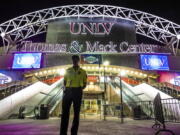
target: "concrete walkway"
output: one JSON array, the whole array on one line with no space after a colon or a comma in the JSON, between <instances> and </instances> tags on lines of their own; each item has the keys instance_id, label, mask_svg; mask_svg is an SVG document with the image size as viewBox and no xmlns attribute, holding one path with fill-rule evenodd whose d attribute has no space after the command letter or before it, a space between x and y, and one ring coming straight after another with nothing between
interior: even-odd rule
<instances>
[{"instance_id":1,"label":"concrete walkway","mask_svg":"<svg viewBox=\"0 0 180 135\"><path fill-rule=\"evenodd\" d=\"M155 130L151 128L153 121L149 120L150 121L140 120L136 120L126 119L124 124L122 124L117 120L109 120L105 121L97 120L81 120L79 130L79 135L154 135L155 131ZM57 135L59 134L59 130L60 120L57 118L51 118L53 119L45 120L33 120L29 119L21 120L1 120L0 123L0 135ZM176 135L180 135L180 124L169 124L167 125L168 129L169 129L173 130ZM70 127L71 126L71 121L69 126ZM69 131L68 135L70 135ZM165 134L163 135L167 135L169 134ZM70 132L70 128L69 128L69 129Z\"/></svg>"}]
</instances>

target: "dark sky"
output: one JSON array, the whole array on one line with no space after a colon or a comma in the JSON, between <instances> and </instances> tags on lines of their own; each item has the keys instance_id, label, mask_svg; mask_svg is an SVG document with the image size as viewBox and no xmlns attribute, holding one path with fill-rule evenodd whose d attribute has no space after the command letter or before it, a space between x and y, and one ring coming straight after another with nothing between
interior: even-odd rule
<instances>
[{"instance_id":1,"label":"dark sky","mask_svg":"<svg viewBox=\"0 0 180 135\"><path fill-rule=\"evenodd\" d=\"M123 7L133 8L134 9L143 11L157 15L170 20L179 24L180 24L180 8L178 2L178 0L35 0L37 1L31 0L1 0L0 3L0 23L13 18L24 14L27 13L41 9L57 6L67 5L72 4L89 4L87 3L96 4L102 4L115 5Z\"/></svg>"},{"instance_id":2,"label":"dark sky","mask_svg":"<svg viewBox=\"0 0 180 135\"><path fill-rule=\"evenodd\" d=\"M24 14L42 9L47 8L58 6L76 4L102 4L113 5L130 8L138 10L143 11L162 17L172 21L178 24L180 24L180 10L178 0L35 0L0 0L0 23L4 23L3 22L13 18ZM146 41L144 38L139 38L139 43Z\"/></svg>"}]
</instances>

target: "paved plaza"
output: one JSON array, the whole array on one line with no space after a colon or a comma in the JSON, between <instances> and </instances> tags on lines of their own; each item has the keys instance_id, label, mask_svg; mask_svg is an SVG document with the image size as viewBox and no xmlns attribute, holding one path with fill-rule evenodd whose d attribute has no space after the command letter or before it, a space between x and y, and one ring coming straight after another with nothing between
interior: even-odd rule
<instances>
[{"instance_id":1,"label":"paved plaza","mask_svg":"<svg viewBox=\"0 0 180 135\"><path fill-rule=\"evenodd\" d=\"M155 130L151 128L153 121L149 120L137 120L125 119L125 120L124 124L120 124L120 120L111 120L113 119L105 121L101 120L81 120L79 130L79 135L154 135L155 131ZM60 120L57 118L52 118L48 120L34 120L30 119L20 120L15 119L13 120L1 120L0 123L0 135L58 135L59 133L59 128ZM170 124L170 123L166 125L169 129L173 130L176 135L180 135L180 124ZM70 135L70 127L69 131L68 135ZM71 122L70 121L70 125L69 127L71 126ZM167 135L169 134L165 134L163 135Z\"/></svg>"}]
</instances>

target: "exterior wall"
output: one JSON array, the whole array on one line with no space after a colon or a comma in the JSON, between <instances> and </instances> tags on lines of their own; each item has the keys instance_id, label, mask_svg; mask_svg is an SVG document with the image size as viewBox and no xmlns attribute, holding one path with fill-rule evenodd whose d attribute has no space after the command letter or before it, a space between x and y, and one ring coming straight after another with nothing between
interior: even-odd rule
<instances>
[{"instance_id":1,"label":"exterior wall","mask_svg":"<svg viewBox=\"0 0 180 135\"><path fill-rule=\"evenodd\" d=\"M110 61L111 66L112 65L115 65L129 67L138 69L140 68L139 59L139 55L135 55L115 54L102 54L102 58L104 62L106 60ZM43 66L48 67L62 65L72 64L71 60L71 56L73 55L67 54L61 54L57 55L53 54L48 54L44 57L46 58L45 65ZM169 66L171 71L180 71L180 64L179 59L180 61L180 56L169 56Z\"/></svg>"},{"instance_id":2,"label":"exterior wall","mask_svg":"<svg viewBox=\"0 0 180 135\"><path fill-rule=\"evenodd\" d=\"M180 56L169 56L169 66L172 71L180 71Z\"/></svg>"},{"instance_id":3,"label":"exterior wall","mask_svg":"<svg viewBox=\"0 0 180 135\"><path fill-rule=\"evenodd\" d=\"M137 55L118 54L117 54L102 54L102 58L104 62L106 60L110 61L111 66L112 65L115 65L129 67L138 69L140 68L139 63L139 56ZM71 59L72 54L45 54L44 57L44 67L49 67L63 65L72 64ZM9 54L7 55L1 55L0 58L0 69L11 69L13 58L13 54ZM180 56L169 56L169 66L171 71L180 71L180 64L179 59L180 61Z\"/></svg>"},{"instance_id":4,"label":"exterior wall","mask_svg":"<svg viewBox=\"0 0 180 135\"><path fill-rule=\"evenodd\" d=\"M13 59L13 55L11 54L7 54L9 55L1 55L0 58L0 69L11 69Z\"/></svg>"},{"instance_id":5,"label":"exterior wall","mask_svg":"<svg viewBox=\"0 0 180 135\"><path fill-rule=\"evenodd\" d=\"M104 62L106 60L110 61L110 64L113 65L124 66L126 67L139 68L138 55L125 55L109 54L102 54L102 58ZM67 54L69 55L65 54L61 54L57 55L53 54L48 54L44 57L46 58L45 65L45 67L49 67L54 66L63 65L72 64L71 56L73 55Z\"/></svg>"}]
</instances>

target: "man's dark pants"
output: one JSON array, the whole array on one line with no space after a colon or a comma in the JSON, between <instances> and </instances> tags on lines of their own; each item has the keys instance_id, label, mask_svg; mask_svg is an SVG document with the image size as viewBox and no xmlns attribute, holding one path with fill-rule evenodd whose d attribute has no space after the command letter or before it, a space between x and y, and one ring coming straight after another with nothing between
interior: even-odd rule
<instances>
[{"instance_id":1,"label":"man's dark pants","mask_svg":"<svg viewBox=\"0 0 180 135\"><path fill-rule=\"evenodd\" d=\"M73 102L74 116L74 117L71 129L71 135L77 135L79 124L79 115L81 106L82 94L82 88L66 88L64 92L62 104L62 115L61 120L60 135L67 135L68 123L69 123L70 107Z\"/></svg>"}]
</instances>

